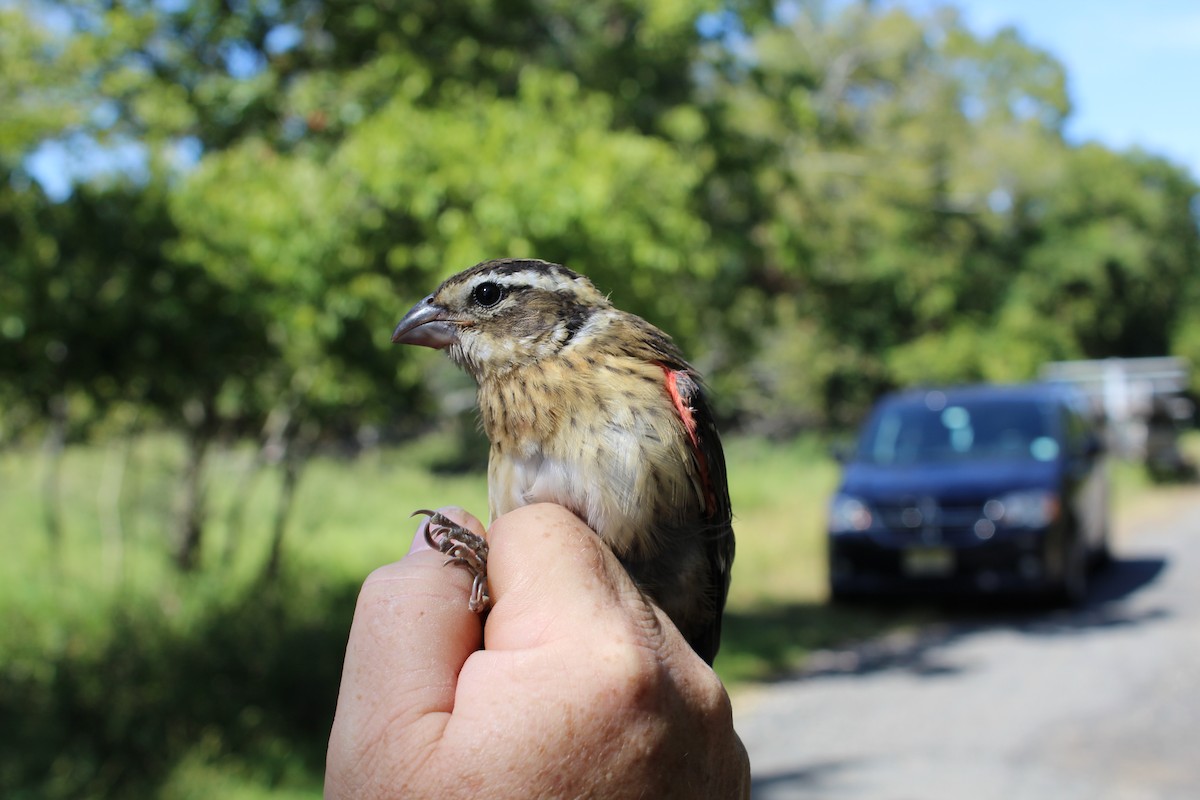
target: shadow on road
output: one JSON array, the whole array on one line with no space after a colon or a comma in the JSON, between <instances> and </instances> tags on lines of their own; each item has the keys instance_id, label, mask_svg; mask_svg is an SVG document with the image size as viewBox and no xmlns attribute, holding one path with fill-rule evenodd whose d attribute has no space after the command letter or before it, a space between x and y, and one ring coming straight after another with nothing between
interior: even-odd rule
<instances>
[{"instance_id":1,"label":"shadow on road","mask_svg":"<svg viewBox=\"0 0 1200 800\"><path fill-rule=\"evenodd\" d=\"M943 599L936 602L884 600L873 603L856 603L851 610L837 605L829 610L836 615L857 611L869 615L892 614L899 620L917 620L916 624L900 627L885 635L868 638L855 644L812 652L801 672L781 675L777 679L809 681L851 679L885 671L899 671L933 680L971 670L970 661L955 656L952 645L970 637L994 631L1003 631L1029 637L1068 637L1133 626L1152 625L1169 617L1172 611L1153 602L1127 602L1160 578L1168 563L1165 557L1141 555L1114 561L1094 575L1086 602L1076 608L1056 608L996 597L979 599ZM789 769L753 773L751 797L786 796L800 786L816 790L842 772L854 772L853 761L820 761ZM805 607L807 614L814 614L814 609Z\"/></svg>"},{"instance_id":2,"label":"shadow on road","mask_svg":"<svg viewBox=\"0 0 1200 800\"><path fill-rule=\"evenodd\" d=\"M769 791L776 787L793 787L799 785L818 785L828 780L830 776L853 766L853 762L841 761L830 761L822 763L814 764L785 771L776 772L764 775L754 775L752 779L752 797L757 797L763 792Z\"/></svg>"},{"instance_id":3,"label":"shadow on road","mask_svg":"<svg viewBox=\"0 0 1200 800\"><path fill-rule=\"evenodd\" d=\"M1166 559L1161 557L1141 557L1115 560L1111 563L1108 568L1094 575L1087 605L1100 605L1121 600L1157 579L1166 566Z\"/></svg>"},{"instance_id":4,"label":"shadow on road","mask_svg":"<svg viewBox=\"0 0 1200 800\"><path fill-rule=\"evenodd\" d=\"M1170 614L1165 608L1135 606L1124 601L1159 579L1167 563L1164 557L1141 556L1116 560L1094 575L1086 602L1076 608L1058 608L1017 598L1002 597L918 599L906 598L854 603L853 609L832 610L832 614L863 613L877 622L880 615L890 614L917 622L884 635L848 645L813 651L799 673L781 674L777 680L857 675L898 669L929 677L952 675L963 669L939 659L939 652L952 642L987 630L1005 629L1032 636L1069 636L1099 629L1150 624ZM776 611L772 616L800 621L814 613L814 608ZM848 630L846 639L854 638Z\"/></svg>"}]
</instances>

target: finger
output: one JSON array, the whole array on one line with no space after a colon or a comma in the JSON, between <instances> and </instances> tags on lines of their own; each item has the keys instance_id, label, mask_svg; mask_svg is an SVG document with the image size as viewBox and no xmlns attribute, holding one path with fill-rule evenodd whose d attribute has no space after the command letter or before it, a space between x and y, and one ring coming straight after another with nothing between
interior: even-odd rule
<instances>
[{"instance_id":1,"label":"finger","mask_svg":"<svg viewBox=\"0 0 1200 800\"><path fill-rule=\"evenodd\" d=\"M400 561L374 570L361 589L351 629L330 746L358 747L364 742L382 741L381 728L392 726L428 743L436 740L453 705L458 674L467 657L481 646L481 621L466 607L471 578L464 570L443 568L444 555L415 543L424 541L424 528L419 526L411 553ZM482 535L483 527L476 518L460 509L448 508L441 511L457 523Z\"/></svg>"},{"instance_id":2,"label":"finger","mask_svg":"<svg viewBox=\"0 0 1200 800\"><path fill-rule=\"evenodd\" d=\"M661 630L657 613L635 586L611 551L580 519L562 507L551 504L538 504L520 508L494 521L489 536L489 579L495 602L485 630L487 650L531 648L555 639L579 637L581 623L600 641L608 637L653 638L646 643L657 648Z\"/></svg>"}]
</instances>

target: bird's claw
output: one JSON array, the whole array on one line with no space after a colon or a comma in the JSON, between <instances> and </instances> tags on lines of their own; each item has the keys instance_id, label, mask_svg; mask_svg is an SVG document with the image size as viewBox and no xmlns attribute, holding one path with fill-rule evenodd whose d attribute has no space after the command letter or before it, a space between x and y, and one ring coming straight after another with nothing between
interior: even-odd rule
<instances>
[{"instance_id":1,"label":"bird's claw","mask_svg":"<svg viewBox=\"0 0 1200 800\"><path fill-rule=\"evenodd\" d=\"M430 518L423 535L430 546L449 556L444 565L456 564L464 566L473 577L472 588L468 605L470 610L481 614L490 606L486 568L489 547L484 538L458 525L441 513L420 508L412 516L425 515Z\"/></svg>"}]
</instances>

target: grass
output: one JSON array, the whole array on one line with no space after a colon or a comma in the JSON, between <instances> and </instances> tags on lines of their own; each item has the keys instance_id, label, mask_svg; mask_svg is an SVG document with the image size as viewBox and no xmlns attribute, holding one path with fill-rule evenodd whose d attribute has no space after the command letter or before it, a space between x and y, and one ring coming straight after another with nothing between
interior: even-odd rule
<instances>
[{"instance_id":1,"label":"grass","mask_svg":"<svg viewBox=\"0 0 1200 800\"><path fill-rule=\"evenodd\" d=\"M486 515L484 476L438 474L432 466L444 462L450 442L435 436L403 448L378 449L351 461L326 455L313 460L302 478L286 542L283 574L271 583L260 578L280 479L274 471L254 471L252 451L243 445L214 449L208 469L209 521L200 571L184 577L168 561L174 482L184 459L180 443L167 435L68 448L61 463L61 542L47 539L41 492L48 464L36 448L0 451L0 694L0 717L16 722L0 726L0 796L11 798L161 797L318 798L326 739L357 588L369 570L403 555L416 524L407 514L419 507L455 504ZM811 650L921 622L921 612L826 606L822 528L826 500L836 481L837 468L814 439L778 444L736 438L727 443L738 550L718 671L733 688L796 668ZM1164 495L1125 465L1116 471L1118 513Z\"/></svg>"},{"instance_id":2,"label":"grass","mask_svg":"<svg viewBox=\"0 0 1200 800\"><path fill-rule=\"evenodd\" d=\"M216 451L209 466L210 522L201 571L184 577L169 565L172 484L184 457L178 442L167 436L135 440L126 457L121 443L68 448L61 465L61 540L55 545L46 537L40 491L47 466L36 449L0 452L0 604L0 717L11 722L0 727L0 797L13 798L162 797L319 797L325 745L357 588L369 570L404 554L416 523L407 516L416 507L453 503L484 509L486 490L482 477L434 476L428 467L435 444L376 452L354 461L319 457L304 476L289 530L283 575L268 584L260 578L279 481L274 472L252 473L252 452L240 447ZM242 490L248 490L239 525L231 515ZM110 476L124 463L124 483Z\"/></svg>"}]
</instances>

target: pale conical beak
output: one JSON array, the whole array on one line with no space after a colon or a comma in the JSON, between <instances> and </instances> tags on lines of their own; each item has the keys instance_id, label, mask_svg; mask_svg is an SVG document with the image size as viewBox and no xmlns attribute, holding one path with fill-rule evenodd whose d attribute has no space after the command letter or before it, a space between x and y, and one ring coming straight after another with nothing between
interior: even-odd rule
<instances>
[{"instance_id":1,"label":"pale conical beak","mask_svg":"<svg viewBox=\"0 0 1200 800\"><path fill-rule=\"evenodd\" d=\"M456 323L445 308L433 302L433 295L429 295L420 301L404 316L395 329L392 338L393 343L423 346L438 349L443 349L458 341L458 330L460 323Z\"/></svg>"}]
</instances>

